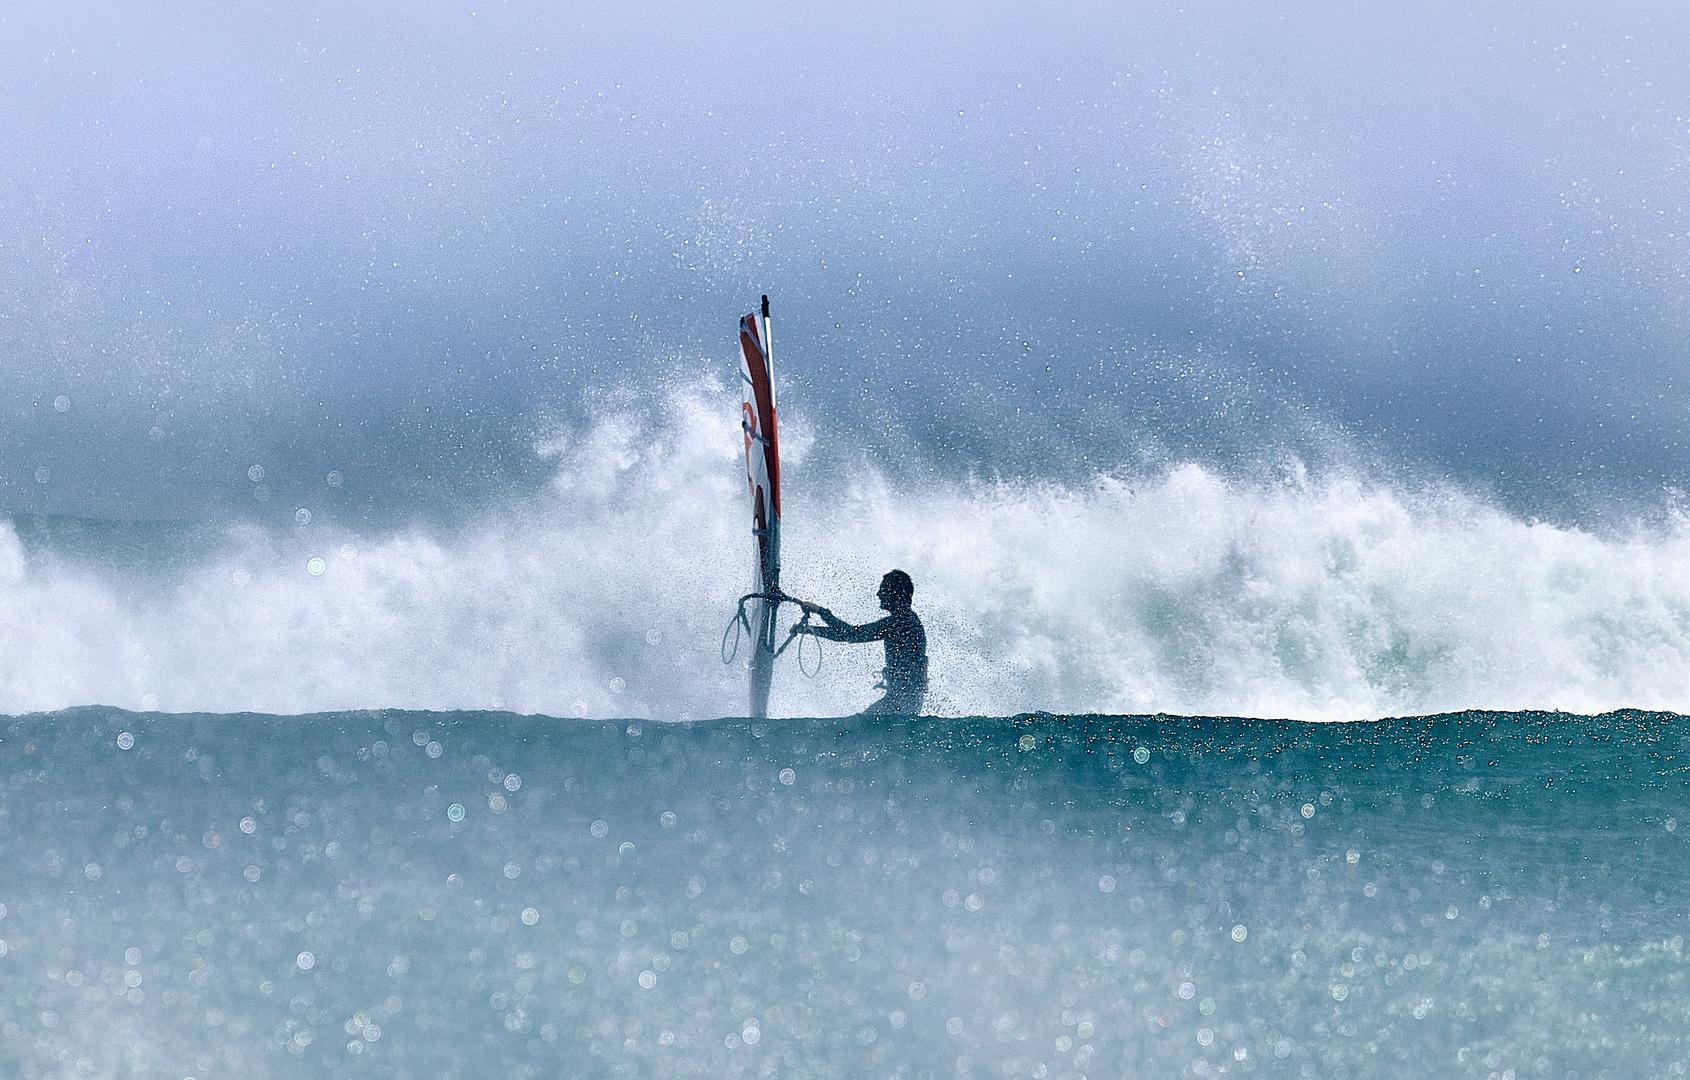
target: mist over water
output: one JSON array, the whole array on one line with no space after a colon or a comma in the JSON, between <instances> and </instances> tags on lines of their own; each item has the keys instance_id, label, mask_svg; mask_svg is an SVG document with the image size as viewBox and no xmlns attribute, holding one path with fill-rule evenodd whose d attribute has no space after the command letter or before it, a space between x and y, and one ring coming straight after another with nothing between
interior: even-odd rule
<instances>
[{"instance_id":1,"label":"mist over water","mask_svg":"<svg viewBox=\"0 0 1690 1080\"><path fill-rule=\"evenodd\" d=\"M885 568L908 568L935 640L933 709L956 715L1025 709L1144 709L1348 718L1464 707L1671 707L1684 687L1679 352L1687 227L1676 195L1690 123L1678 114L1680 13L1656 8L1270 13L1226 7L1053 10L1035 24L1010 8L898 12L902 34L863 36L864 19L802 9L719 18L665 9L579 17L505 4L416 8L405 14L18 9L5 14L6 117L0 140L0 410L9 653L0 706L17 712L86 703L277 711L397 705L704 717L741 707L715 640L747 578L732 396L734 318L772 293L780 400L788 424L788 587L861 617ZM851 711L866 700L870 660L833 649L816 681L783 670L775 702L787 714ZM773 96L747 83L729 61L753 25Z\"/></svg>"},{"instance_id":2,"label":"mist over water","mask_svg":"<svg viewBox=\"0 0 1690 1080\"><path fill-rule=\"evenodd\" d=\"M1684 720L1690 677L1690 527L1684 512L1689 28L1676 5L1025 5L610 7L435 2L407 6L11 5L0 12L0 715L0 865L0 1074L22 1078L549 1076L1096 1080L1099 1076L1457 1077L1474 1080L1683 1075ZM865 622L886 569L908 570L931 646L930 717L840 721L872 700L880 650L808 642L779 659L768 721L738 721L747 680L730 628L751 562L733 326L769 293L784 454L784 589Z\"/></svg>"},{"instance_id":3,"label":"mist over water","mask_svg":"<svg viewBox=\"0 0 1690 1080\"><path fill-rule=\"evenodd\" d=\"M323 11L18 6L4 15L0 337L8 437L0 493L10 511L96 517L285 520L302 503L365 527L441 519L541 489L550 473L531 448L605 392L652 393L681 361L731 369L733 320L765 292L774 295L784 399L895 473L905 449L946 470L1074 481L1152 455L1233 471L1268 446L1322 459L1337 431L1345 464L1452 480L1516 514L1596 525L1658 509L1667 487L1683 487L1685 388L1678 372L1686 262L1683 13L1671 5L1428 6L1366 13L1319 3L1288 12L1230 4L1053 7L1034 17L1012 6L694 11L657 5L591 15L506 3ZM276 501L260 506L241 478L258 462ZM758 77L734 62L754 47Z\"/></svg>"},{"instance_id":4,"label":"mist over water","mask_svg":"<svg viewBox=\"0 0 1690 1080\"><path fill-rule=\"evenodd\" d=\"M797 410L788 414L786 588L863 622L874 614L873 587L888 566L910 571L932 644L933 713L980 716L1038 709L1355 719L1472 707L1595 712L1628 705L1669 708L1687 692L1690 542L1679 519L1615 536L1517 519L1450 484L1406 489L1340 473L1314 479L1291 457L1273 475L1241 480L1190 462L1153 474L1100 474L1084 484L888 475L856 455L825 451ZM9 665L0 684L0 709L15 713L94 700L175 711L306 711L369 707L494 708L559 715L628 715L667 719L734 714L744 708L744 670L721 662L722 638L746 579L743 479L733 397L710 380L602 413L536 448L555 473L543 493L450 530L419 528L366 535L315 520L279 531L248 527L149 528L28 518L0 529L0 575ZM778 716L849 714L871 701L879 651L833 645L781 658L772 707Z\"/></svg>"}]
</instances>

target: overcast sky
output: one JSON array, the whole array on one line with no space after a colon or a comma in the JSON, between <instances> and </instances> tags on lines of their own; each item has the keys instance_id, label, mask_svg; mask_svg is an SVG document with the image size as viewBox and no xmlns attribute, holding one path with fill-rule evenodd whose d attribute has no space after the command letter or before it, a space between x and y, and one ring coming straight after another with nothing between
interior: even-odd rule
<instances>
[{"instance_id":1,"label":"overcast sky","mask_svg":"<svg viewBox=\"0 0 1690 1080\"><path fill-rule=\"evenodd\" d=\"M601 396L731 370L733 320L768 291L776 304L786 405L844 444L912 453L946 467L1038 475L1188 456L1238 464L1282 447L1491 489L1520 512L1563 506L1568 495L1659 499L1663 485L1684 483L1690 40L1680 9L1665 4L1395 5L1387 12L1334 4L850 5L631 6L561 15L554 4L176 5L9 4L0 34L0 509L94 515L215 517L255 513L248 468L263 463L281 505L340 471L342 513L384 516L460 505L533 485L546 469L532 446Z\"/></svg>"}]
</instances>

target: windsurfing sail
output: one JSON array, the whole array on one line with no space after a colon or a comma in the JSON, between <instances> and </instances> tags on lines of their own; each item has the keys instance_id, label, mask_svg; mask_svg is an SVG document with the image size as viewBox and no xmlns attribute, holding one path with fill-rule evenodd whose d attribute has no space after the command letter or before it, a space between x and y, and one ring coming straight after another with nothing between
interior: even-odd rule
<instances>
[{"instance_id":1,"label":"windsurfing sail","mask_svg":"<svg viewBox=\"0 0 1690 1080\"><path fill-rule=\"evenodd\" d=\"M762 297L761 313L749 313L740 320L739 334L744 392L742 412L748 483L752 499L752 533L754 541L753 585L747 614L753 639L750 663L750 692L749 717L765 718L776 649L776 615L780 597L780 472L768 300L766 295Z\"/></svg>"}]
</instances>

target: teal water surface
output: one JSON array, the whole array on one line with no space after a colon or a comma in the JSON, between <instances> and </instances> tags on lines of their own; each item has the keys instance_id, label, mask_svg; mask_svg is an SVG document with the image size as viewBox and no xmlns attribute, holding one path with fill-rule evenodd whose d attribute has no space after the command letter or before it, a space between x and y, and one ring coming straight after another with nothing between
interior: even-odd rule
<instances>
[{"instance_id":1,"label":"teal water surface","mask_svg":"<svg viewBox=\"0 0 1690 1080\"><path fill-rule=\"evenodd\" d=\"M1470 713L1341 725L1210 718L1033 715L974 719L606 722L488 713L355 712L308 716L143 714L87 707L0 724L0 1063L15 1077L405 1076L1168 1077L1250 1072L1289 1077L1644 1077L1682 1074L1686 1051L1686 724L1674 714Z\"/></svg>"}]
</instances>

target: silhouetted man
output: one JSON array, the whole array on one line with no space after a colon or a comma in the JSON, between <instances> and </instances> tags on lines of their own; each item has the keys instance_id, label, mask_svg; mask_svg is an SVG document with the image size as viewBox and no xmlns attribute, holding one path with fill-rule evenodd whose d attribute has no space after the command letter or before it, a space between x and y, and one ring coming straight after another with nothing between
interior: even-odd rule
<instances>
[{"instance_id":1,"label":"silhouetted man","mask_svg":"<svg viewBox=\"0 0 1690 1080\"><path fill-rule=\"evenodd\" d=\"M911 607L914 588L912 579L905 571L894 569L884 576L878 590L879 604L889 614L876 622L858 626L841 621L827 608L805 601L799 601L803 610L821 616L826 626L804 626L802 631L818 637L848 643L866 643L881 640L885 648L885 665L879 685L886 694L859 714L865 716L920 715L927 688L926 636L921 621Z\"/></svg>"}]
</instances>

